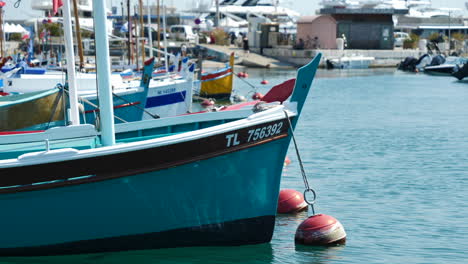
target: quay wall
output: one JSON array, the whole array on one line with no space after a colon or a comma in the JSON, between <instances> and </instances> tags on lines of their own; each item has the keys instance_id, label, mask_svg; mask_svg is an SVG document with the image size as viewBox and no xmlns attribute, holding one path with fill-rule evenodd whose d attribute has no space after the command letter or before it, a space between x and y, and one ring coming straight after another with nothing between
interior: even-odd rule
<instances>
[{"instance_id":1,"label":"quay wall","mask_svg":"<svg viewBox=\"0 0 468 264\"><path fill-rule=\"evenodd\" d=\"M409 56L412 56L418 58L424 53L418 49L406 49L384 50L356 50L352 49L338 50L296 50L289 47L276 47L274 48L263 48L263 55L265 56L272 57L284 62L292 64L296 66L302 66L309 62L314 57L317 52L321 52L323 56L321 62L321 66L324 66L326 60L344 56L361 55L367 57L374 57L375 59L370 65L370 67L395 67L404 59Z\"/></svg>"}]
</instances>

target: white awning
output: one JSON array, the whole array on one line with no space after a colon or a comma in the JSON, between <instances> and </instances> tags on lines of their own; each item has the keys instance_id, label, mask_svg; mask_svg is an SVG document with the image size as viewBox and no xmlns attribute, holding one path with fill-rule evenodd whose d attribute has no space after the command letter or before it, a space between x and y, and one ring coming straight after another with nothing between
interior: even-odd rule
<instances>
[{"instance_id":1,"label":"white awning","mask_svg":"<svg viewBox=\"0 0 468 264\"><path fill-rule=\"evenodd\" d=\"M14 24L6 23L4 25L4 32L7 33L21 33L28 32L25 28L18 24Z\"/></svg>"}]
</instances>

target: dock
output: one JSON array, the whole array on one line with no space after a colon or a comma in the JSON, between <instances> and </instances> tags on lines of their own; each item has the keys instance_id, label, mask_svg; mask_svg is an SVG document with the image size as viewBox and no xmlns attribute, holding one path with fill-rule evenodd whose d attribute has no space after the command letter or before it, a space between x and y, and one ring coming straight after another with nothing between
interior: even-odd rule
<instances>
[{"instance_id":1,"label":"dock","mask_svg":"<svg viewBox=\"0 0 468 264\"><path fill-rule=\"evenodd\" d=\"M206 49L207 53L206 53L208 57L213 57L217 60L227 62L231 53L234 52L235 54L235 64L244 66L248 67L271 68L291 68L295 67L290 63L284 62L274 58L261 55L256 53L250 52L246 52L241 48L234 46L226 46L206 44L199 44L200 47Z\"/></svg>"}]
</instances>

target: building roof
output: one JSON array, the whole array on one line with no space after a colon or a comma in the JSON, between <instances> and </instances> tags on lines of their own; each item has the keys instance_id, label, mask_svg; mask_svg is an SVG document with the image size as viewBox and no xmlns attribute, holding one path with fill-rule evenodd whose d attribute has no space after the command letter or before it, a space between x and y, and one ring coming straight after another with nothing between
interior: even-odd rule
<instances>
[{"instance_id":1,"label":"building roof","mask_svg":"<svg viewBox=\"0 0 468 264\"><path fill-rule=\"evenodd\" d=\"M320 14L378 14L387 15L402 14L406 14L408 13L408 9L404 9L382 8L323 8L321 9L320 10Z\"/></svg>"},{"instance_id":2,"label":"building roof","mask_svg":"<svg viewBox=\"0 0 468 264\"><path fill-rule=\"evenodd\" d=\"M313 16L304 16L300 17L297 21L297 24L304 23L314 23L312 22L320 18L325 18L330 19L336 22L334 18L328 15L315 15Z\"/></svg>"}]
</instances>

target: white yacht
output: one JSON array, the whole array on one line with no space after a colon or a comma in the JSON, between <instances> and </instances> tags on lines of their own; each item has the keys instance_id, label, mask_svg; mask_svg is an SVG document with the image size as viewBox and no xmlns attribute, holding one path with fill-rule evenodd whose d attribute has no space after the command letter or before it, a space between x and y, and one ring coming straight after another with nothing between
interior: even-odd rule
<instances>
[{"instance_id":1,"label":"white yacht","mask_svg":"<svg viewBox=\"0 0 468 264\"><path fill-rule=\"evenodd\" d=\"M93 9L92 8L92 0L78 0L77 4L78 8L78 14L80 18L79 22L80 22L80 28L92 30L94 28L94 24L92 14ZM53 17L55 16L50 17L53 6L52 5L53 1L49 0L35 0L31 2L31 8L34 10L39 10L44 12L44 17L39 19L41 23L44 18L48 18L53 22L61 22L62 18L60 17ZM108 19L107 22L108 23L107 27L110 34L112 31L112 21ZM107 10L107 14L111 13L110 10ZM73 9L73 5L71 5L72 11Z\"/></svg>"},{"instance_id":2,"label":"white yacht","mask_svg":"<svg viewBox=\"0 0 468 264\"><path fill-rule=\"evenodd\" d=\"M294 27L296 22L300 15L300 13L286 7L280 6L279 1L273 0L222 0L219 4L220 19L219 24L225 28L232 28L243 27L247 28L248 24L248 17L260 17L268 19L271 21L280 23L280 29L285 29ZM216 15L216 5L214 1L210 3L198 0L194 4L195 8L187 12L197 13L202 23L204 23L209 26L212 25Z\"/></svg>"}]
</instances>

